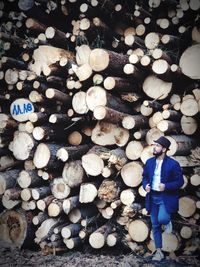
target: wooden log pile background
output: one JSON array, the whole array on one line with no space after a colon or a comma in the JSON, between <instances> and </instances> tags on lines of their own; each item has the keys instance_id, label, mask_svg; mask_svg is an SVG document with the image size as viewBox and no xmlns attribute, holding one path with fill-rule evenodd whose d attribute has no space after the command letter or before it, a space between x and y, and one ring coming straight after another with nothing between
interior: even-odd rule
<instances>
[{"instance_id":1,"label":"wooden log pile background","mask_svg":"<svg viewBox=\"0 0 200 267\"><path fill-rule=\"evenodd\" d=\"M149 217L144 208L145 193L141 185L143 166L147 159L152 156L152 142L163 134L171 140L171 146L168 155L178 160L183 170L185 182L181 190L179 213L173 218L173 234L163 234L163 249L167 252L174 252L180 255L195 255L198 250L199 239L200 203L200 148L199 137L200 79L200 0L151 0L147 1L83 0L9 0L0 2L1 35L0 42L1 65L0 76L0 163L0 233L1 239L17 247L25 247L37 244L45 253L75 249L87 243L93 248L112 247L122 244L141 256L154 250Z\"/></svg>"}]
</instances>

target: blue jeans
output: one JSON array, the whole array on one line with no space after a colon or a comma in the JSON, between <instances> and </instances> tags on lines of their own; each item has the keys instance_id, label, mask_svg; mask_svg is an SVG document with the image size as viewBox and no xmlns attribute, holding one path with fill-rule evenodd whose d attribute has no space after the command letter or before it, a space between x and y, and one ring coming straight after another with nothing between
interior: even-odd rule
<instances>
[{"instance_id":1,"label":"blue jeans","mask_svg":"<svg viewBox=\"0 0 200 267\"><path fill-rule=\"evenodd\" d=\"M162 248L162 229L161 227L163 223L165 225L168 224L171 218L171 215L167 212L162 199L162 195L152 195L151 198L151 219L153 234L155 245L156 248Z\"/></svg>"}]
</instances>

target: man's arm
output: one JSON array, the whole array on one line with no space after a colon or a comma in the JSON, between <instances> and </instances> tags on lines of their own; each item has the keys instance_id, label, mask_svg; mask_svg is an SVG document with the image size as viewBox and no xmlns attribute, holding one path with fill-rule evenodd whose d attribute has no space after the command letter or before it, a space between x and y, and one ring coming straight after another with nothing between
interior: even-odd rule
<instances>
[{"instance_id":1,"label":"man's arm","mask_svg":"<svg viewBox=\"0 0 200 267\"><path fill-rule=\"evenodd\" d=\"M148 170L148 166L147 162L144 166L143 171L143 175L142 184L145 191L147 186L150 182Z\"/></svg>"},{"instance_id":2,"label":"man's arm","mask_svg":"<svg viewBox=\"0 0 200 267\"><path fill-rule=\"evenodd\" d=\"M165 190L175 190L180 188L184 183L183 174L182 175L182 170L179 163L177 162L175 162L173 166L172 173L173 177L173 181L167 182L165 184Z\"/></svg>"}]
</instances>

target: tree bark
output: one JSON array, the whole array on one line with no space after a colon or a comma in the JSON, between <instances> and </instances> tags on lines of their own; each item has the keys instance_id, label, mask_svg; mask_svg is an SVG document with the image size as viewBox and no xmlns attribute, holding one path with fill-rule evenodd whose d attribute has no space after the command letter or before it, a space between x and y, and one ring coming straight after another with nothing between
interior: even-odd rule
<instances>
[{"instance_id":1,"label":"tree bark","mask_svg":"<svg viewBox=\"0 0 200 267\"><path fill-rule=\"evenodd\" d=\"M128 63L128 56L126 55L119 54L112 51L107 50L99 48L95 48L97 49L93 49L90 54L89 63L93 70L97 72L98 72L106 70L107 72L114 73L123 73L123 66Z\"/></svg>"},{"instance_id":2,"label":"tree bark","mask_svg":"<svg viewBox=\"0 0 200 267\"><path fill-rule=\"evenodd\" d=\"M99 86L93 86L89 88L86 93L86 103L88 107L91 111L94 111L94 108L98 106L106 106L115 110L117 110L125 113L129 113L130 109L119 99L120 98L114 97L106 91L106 90Z\"/></svg>"},{"instance_id":3,"label":"tree bark","mask_svg":"<svg viewBox=\"0 0 200 267\"><path fill-rule=\"evenodd\" d=\"M41 179L37 174L36 170L29 170L31 171L22 170L19 174L18 179L17 177L17 182L21 188L25 188L38 186L42 184L42 180Z\"/></svg>"},{"instance_id":4,"label":"tree bark","mask_svg":"<svg viewBox=\"0 0 200 267\"><path fill-rule=\"evenodd\" d=\"M1 171L0 176L0 194L2 195L5 191L6 190L12 188L16 185L18 174L19 176L20 170L16 169L12 169L14 170L7 170L7 171L3 173Z\"/></svg>"},{"instance_id":5,"label":"tree bark","mask_svg":"<svg viewBox=\"0 0 200 267\"><path fill-rule=\"evenodd\" d=\"M63 160L61 161L65 162L69 160L76 160L81 158L84 154L88 152L88 151L91 147L91 145L89 144L85 144L83 145L75 146L63 147L59 149L58 148L57 155L56 153L58 159Z\"/></svg>"},{"instance_id":6,"label":"tree bark","mask_svg":"<svg viewBox=\"0 0 200 267\"><path fill-rule=\"evenodd\" d=\"M33 160L34 164L38 169L46 167L46 168L55 169L60 166L60 162L56 161L56 156L57 150L62 146L54 144L50 144L40 143L37 147L34 154Z\"/></svg>"},{"instance_id":7,"label":"tree bark","mask_svg":"<svg viewBox=\"0 0 200 267\"><path fill-rule=\"evenodd\" d=\"M106 225L103 225L94 232L91 235L90 233L89 239L89 243L93 248L98 249L102 248L104 245L106 241L106 239L108 235L111 230L111 226L108 224L104 224Z\"/></svg>"},{"instance_id":8,"label":"tree bark","mask_svg":"<svg viewBox=\"0 0 200 267\"><path fill-rule=\"evenodd\" d=\"M79 200L79 196L74 196L64 199L63 204L63 209L64 213L68 215L71 210L78 207L80 204Z\"/></svg>"}]
</instances>

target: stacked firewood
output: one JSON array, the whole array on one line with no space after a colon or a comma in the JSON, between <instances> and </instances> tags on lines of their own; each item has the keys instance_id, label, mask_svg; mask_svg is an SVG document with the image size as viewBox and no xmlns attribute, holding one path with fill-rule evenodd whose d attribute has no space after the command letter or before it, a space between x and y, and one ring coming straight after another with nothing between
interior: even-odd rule
<instances>
[{"instance_id":1,"label":"stacked firewood","mask_svg":"<svg viewBox=\"0 0 200 267\"><path fill-rule=\"evenodd\" d=\"M148 158L152 156L152 142L164 134L172 142L168 155L179 161L183 170L185 182L181 190L179 213L173 218L173 234L163 234L163 249L167 252L176 252L188 255L193 254L197 251L199 238L200 178L199 126L198 122L200 106L200 70L199 65L200 53L199 0L160 0L138 1L90 0L86 1L68 0L55 1L43 0L0 1L1 33L0 88L0 207L1 211L0 224L0 235L2 240L19 247L26 246L35 243L44 251L63 251L79 247L88 242L92 248L99 249L105 246L112 247L121 244L141 255L155 250L149 217L144 207L145 192L141 185L143 166Z\"/></svg>"}]
</instances>

